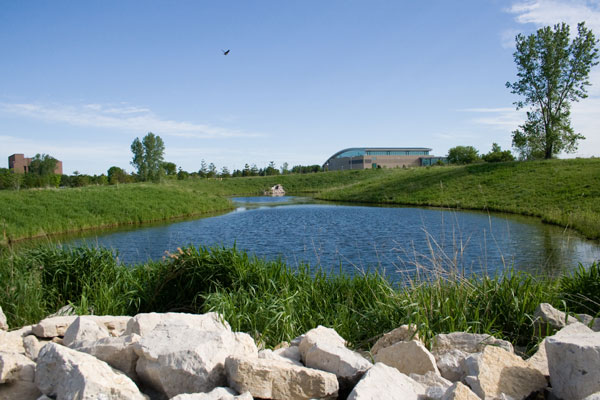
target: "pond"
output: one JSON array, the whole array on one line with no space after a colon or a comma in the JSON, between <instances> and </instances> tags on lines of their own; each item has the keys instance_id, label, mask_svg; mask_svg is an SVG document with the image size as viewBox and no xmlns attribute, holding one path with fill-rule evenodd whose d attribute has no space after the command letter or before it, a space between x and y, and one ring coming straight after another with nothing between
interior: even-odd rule
<instances>
[{"instance_id":1,"label":"pond","mask_svg":"<svg viewBox=\"0 0 600 400\"><path fill-rule=\"evenodd\" d=\"M293 267L305 262L313 268L319 267L328 272L354 274L376 269L396 281L417 270L455 270L478 274L485 272L490 274L510 268L534 273L555 274L574 267L579 263L587 265L600 258L600 244L582 238L574 232L542 223L535 219L510 215L426 208L400 207L383 207L318 203L306 198L282 197L247 197L233 199L237 207L234 211L223 215L109 233L68 241L66 245L97 245L114 249L122 263L131 264L160 259L167 254L184 245L237 247L261 258L281 259Z\"/></svg>"}]
</instances>

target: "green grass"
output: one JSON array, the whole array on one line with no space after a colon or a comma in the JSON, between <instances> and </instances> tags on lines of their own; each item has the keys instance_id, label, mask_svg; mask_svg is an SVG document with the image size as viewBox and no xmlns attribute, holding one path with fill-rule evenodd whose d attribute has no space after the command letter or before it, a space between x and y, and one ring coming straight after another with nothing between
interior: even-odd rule
<instances>
[{"instance_id":1,"label":"green grass","mask_svg":"<svg viewBox=\"0 0 600 400\"><path fill-rule=\"evenodd\" d=\"M600 239L600 159L574 159L527 162L488 163L463 166L420 168L397 170L359 182L341 187L329 189L318 194L318 198L328 200L443 207L507 212L538 217L545 222L575 229L590 239Z\"/></svg>"},{"instance_id":2,"label":"green grass","mask_svg":"<svg viewBox=\"0 0 600 400\"><path fill-rule=\"evenodd\" d=\"M225 197L237 195L258 195L277 183L281 183L289 194L308 194L324 200L385 204L430 206L507 212L538 217L546 222L575 229L590 239L600 239L600 159L575 159L527 162L489 163L464 166L431 167L387 170L361 170L277 176L222 179L193 179L181 181L169 181L159 184L134 184L77 188L10 191L0 191L0 243L27 238L94 228L158 221L231 209L232 205Z\"/></svg>"},{"instance_id":3,"label":"green grass","mask_svg":"<svg viewBox=\"0 0 600 400\"><path fill-rule=\"evenodd\" d=\"M600 265L595 264L573 274L557 278L537 278L527 274L511 273L495 277L468 278L459 274L451 275L426 274L412 279L408 285L394 286L380 275L370 274L354 276L334 275L327 276L321 271L312 271L306 266L292 268L279 261L268 262L232 249L217 248L211 249L186 247L159 262L152 262L131 267L119 265L109 250L84 248L66 249L45 246L16 253L5 250L0 259L0 303L12 327L33 323L70 302L82 314L134 315L139 312L162 312L173 311L199 313L214 311L222 313L236 331L250 332L256 339L269 346L291 339L321 324L334 328L355 347L368 349L379 335L405 323L418 324L420 336L427 342L437 333L460 331L492 334L533 350L537 343L532 324L532 314L539 303L548 302L562 309L575 310L584 298L587 302L587 312L593 315L600 312L598 284Z\"/></svg>"}]
</instances>

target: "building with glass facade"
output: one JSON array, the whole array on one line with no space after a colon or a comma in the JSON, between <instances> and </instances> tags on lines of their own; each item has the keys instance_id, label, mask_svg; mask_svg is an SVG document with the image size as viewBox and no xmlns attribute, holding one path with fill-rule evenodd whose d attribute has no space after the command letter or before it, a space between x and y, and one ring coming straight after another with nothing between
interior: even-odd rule
<instances>
[{"instance_id":1,"label":"building with glass facade","mask_svg":"<svg viewBox=\"0 0 600 400\"><path fill-rule=\"evenodd\" d=\"M340 170L357 169L380 168L392 168L422 166L433 165L439 162L447 163L446 157L433 156L428 153L433 149L427 148L406 148L350 148L339 151L330 157L323 165L324 170Z\"/></svg>"}]
</instances>

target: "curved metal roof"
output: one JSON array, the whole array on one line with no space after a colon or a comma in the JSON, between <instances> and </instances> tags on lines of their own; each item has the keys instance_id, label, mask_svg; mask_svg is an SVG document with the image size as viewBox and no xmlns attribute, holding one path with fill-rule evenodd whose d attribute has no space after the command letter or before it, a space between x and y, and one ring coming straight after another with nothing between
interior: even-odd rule
<instances>
[{"instance_id":1,"label":"curved metal roof","mask_svg":"<svg viewBox=\"0 0 600 400\"><path fill-rule=\"evenodd\" d=\"M409 151L432 151L432 148L416 147L362 147L360 148L349 148L343 149L337 152L327 159L324 165L330 160L345 152L350 151Z\"/></svg>"}]
</instances>

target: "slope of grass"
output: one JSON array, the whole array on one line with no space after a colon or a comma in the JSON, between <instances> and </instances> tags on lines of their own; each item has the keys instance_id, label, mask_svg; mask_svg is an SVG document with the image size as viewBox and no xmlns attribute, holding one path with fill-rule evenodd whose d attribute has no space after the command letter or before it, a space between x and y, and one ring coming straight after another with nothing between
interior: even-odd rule
<instances>
[{"instance_id":1,"label":"slope of grass","mask_svg":"<svg viewBox=\"0 0 600 400\"><path fill-rule=\"evenodd\" d=\"M316 197L326 200L446 207L508 212L539 217L546 222L576 229L589 238L600 239L600 159L575 159L528 162L516 162L449 167L418 168L405 170L399 170L367 180L321 192Z\"/></svg>"},{"instance_id":2,"label":"slope of grass","mask_svg":"<svg viewBox=\"0 0 600 400\"><path fill-rule=\"evenodd\" d=\"M120 265L108 250L79 248L65 249L47 246L16 253L5 251L0 258L0 302L11 327L34 323L67 303L72 303L80 314L134 315L139 312L163 312L172 311L201 313L209 311L220 311L235 330L248 332L267 345L274 345L283 340L289 340L320 324L334 328L355 347L368 348L377 336L404 323L417 323L422 338L427 342L437 333L459 331L493 334L521 346L534 347L537 343L532 324L532 316L539 303L548 302L562 309L580 308L584 297L588 306L581 310L596 316L600 311L600 292L585 290L597 284L600 265L594 265L574 275L555 278L538 278L524 274L508 274L496 277L467 278L458 274L447 276L431 274L412 281L410 285L394 286L377 273L351 277L340 275L327 276L319 271L312 271L307 267L291 268L281 262L268 262L231 249L186 247L160 262L141 264L131 268Z\"/></svg>"}]
</instances>

